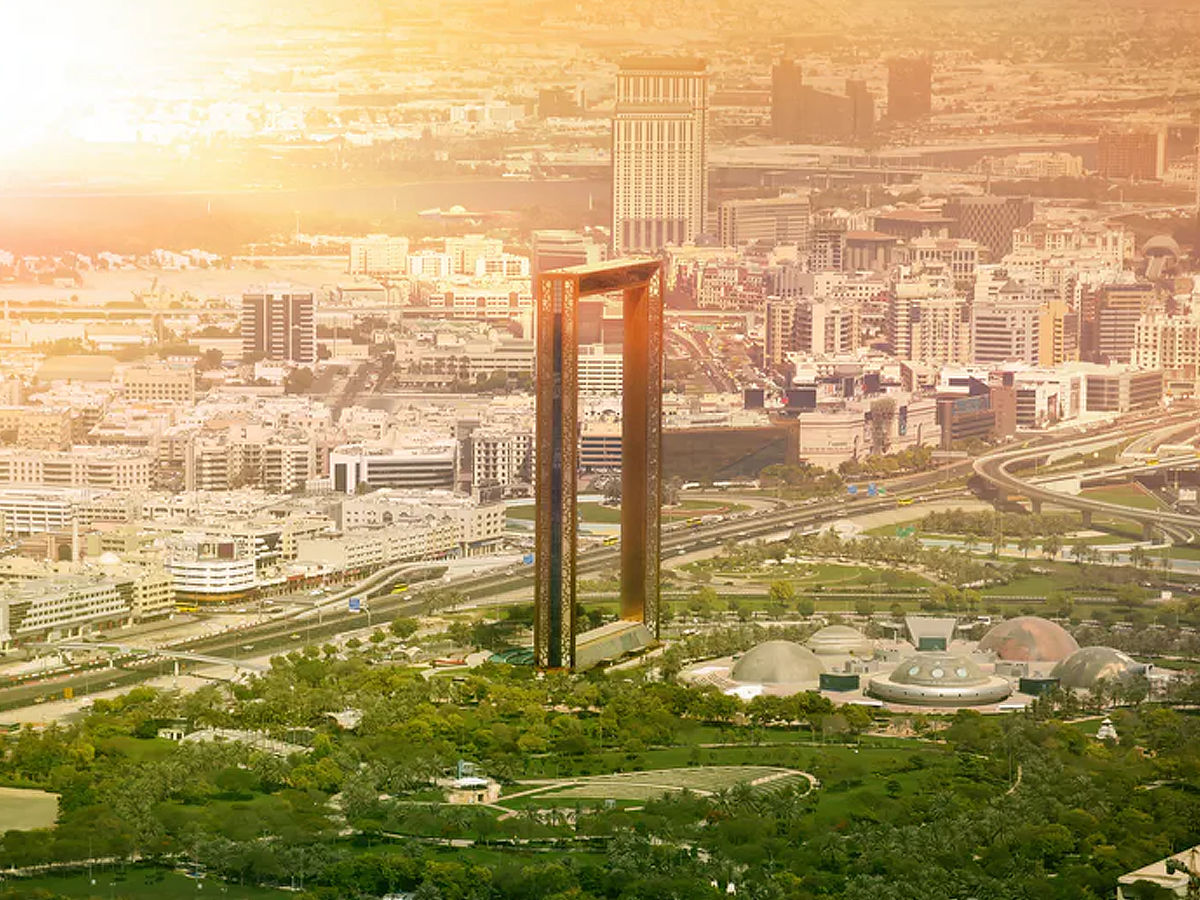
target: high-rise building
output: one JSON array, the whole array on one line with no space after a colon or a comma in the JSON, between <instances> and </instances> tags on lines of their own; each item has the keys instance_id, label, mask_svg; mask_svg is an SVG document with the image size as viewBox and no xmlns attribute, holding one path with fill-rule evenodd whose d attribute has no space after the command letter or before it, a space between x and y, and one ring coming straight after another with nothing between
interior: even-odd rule
<instances>
[{"instance_id":1,"label":"high-rise building","mask_svg":"<svg viewBox=\"0 0 1200 900\"><path fill-rule=\"evenodd\" d=\"M770 300L765 305L764 365L775 367L782 365L786 354L794 349L794 331L797 303L793 300Z\"/></svg>"},{"instance_id":2,"label":"high-rise building","mask_svg":"<svg viewBox=\"0 0 1200 900\"><path fill-rule=\"evenodd\" d=\"M771 99L771 120L773 136L783 140L795 140L800 133L801 125L801 96L804 89L802 71L798 64L788 58L775 64L772 68Z\"/></svg>"},{"instance_id":3,"label":"high-rise building","mask_svg":"<svg viewBox=\"0 0 1200 900\"><path fill-rule=\"evenodd\" d=\"M966 298L954 295L906 296L901 295L893 297L889 306L886 331L895 354L898 358L926 364L968 363L971 358L971 322L970 305Z\"/></svg>"},{"instance_id":4,"label":"high-rise building","mask_svg":"<svg viewBox=\"0 0 1200 900\"><path fill-rule=\"evenodd\" d=\"M402 275L406 271L409 246L409 240L404 237L394 237L384 234L373 234L363 238L352 239L350 244L348 270L350 274L385 275Z\"/></svg>"},{"instance_id":5,"label":"high-rise building","mask_svg":"<svg viewBox=\"0 0 1200 900\"><path fill-rule=\"evenodd\" d=\"M1034 214L1034 203L1029 197L984 196L952 198L943 206L943 214L954 220L951 231L952 236L972 239L989 249L992 260L999 261L1013 249L1013 230L1032 222Z\"/></svg>"},{"instance_id":6,"label":"high-rise building","mask_svg":"<svg viewBox=\"0 0 1200 900\"><path fill-rule=\"evenodd\" d=\"M1195 315L1181 316L1170 316L1160 313L1152 313L1142 317L1136 325L1131 360L1133 366L1144 369L1162 369L1172 378L1194 381L1200 378L1200 318Z\"/></svg>"},{"instance_id":7,"label":"high-rise building","mask_svg":"<svg viewBox=\"0 0 1200 900\"><path fill-rule=\"evenodd\" d=\"M775 246L789 243L804 249L808 247L811 210L810 200L808 194L794 194L771 198L729 200L720 204L718 215L718 230L722 246L735 247L759 241Z\"/></svg>"},{"instance_id":8,"label":"high-rise building","mask_svg":"<svg viewBox=\"0 0 1200 900\"><path fill-rule=\"evenodd\" d=\"M1038 334L1039 342L1038 364L1043 367L1051 367L1079 359L1079 316L1065 300L1053 299L1043 304L1041 309Z\"/></svg>"},{"instance_id":9,"label":"high-rise building","mask_svg":"<svg viewBox=\"0 0 1200 900\"><path fill-rule=\"evenodd\" d=\"M613 244L615 255L656 251L668 244L682 244L702 233L707 202L707 163L708 77L704 60L679 58L637 58L625 60L618 74L613 129Z\"/></svg>"},{"instance_id":10,"label":"high-rise building","mask_svg":"<svg viewBox=\"0 0 1200 900\"><path fill-rule=\"evenodd\" d=\"M248 292L243 295L241 330L244 360L265 359L309 363L315 361L315 333L314 296L311 291L280 287L271 287L261 290Z\"/></svg>"},{"instance_id":11,"label":"high-rise building","mask_svg":"<svg viewBox=\"0 0 1200 900\"><path fill-rule=\"evenodd\" d=\"M1080 339L1081 358L1086 361L1102 363L1129 363L1132 357L1137 327L1143 316L1163 311L1163 302L1153 284L1145 283L1110 285L1084 296L1081 306Z\"/></svg>"},{"instance_id":12,"label":"high-rise building","mask_svg":"<svg viewBox=\"0 0 1200 900\"><path fill-rule=\"evenodd\" d=\"M930 115L932 108L932 63L929 56L914 58L899 58L890 60L888 64L888 118L897 121L915 120Z\"/></svg>"},{"instance_id":13,"label":"high-rise building","mask_svg":"<svg viewBox=\"0 0 1200 900\"><path fill-rule=\"evenodd\" d=\"M1027 296L1014 295L1001 289L1001 295L994 299L976 300L972 306L972 358L976 364L994 364L1015 361L1038 365L1040 350L1040 328L1042 305L1040 300Z\"/></svg>"},{"instance_id":14,"label":"high-rise building","mask_svg":"<svg viewBox=\"0 0 1200 900\"><path fill-rule=\"evenodd\" d=\"M801 68L792 60L785 60L773 66L771 101L772 131L780 140L793 141L860 138L870 134L874 124L874 99L863 81L847 80L842 94L818 90L803 83Z\"/></svg>"},{"instance_id":15,"label":"high-rise building","mask_svg":"<svg viewBox=\"0 0 1200 900\"><path fill-rule=\"evenodd\" d=\"M1142 180L1157 180L1162 178L1166 167L1166 133L1164 128L1151 129L1112 130L1101 132L1098 143L1097 170L1100 177Z\"/></svg>"}]
</instances>

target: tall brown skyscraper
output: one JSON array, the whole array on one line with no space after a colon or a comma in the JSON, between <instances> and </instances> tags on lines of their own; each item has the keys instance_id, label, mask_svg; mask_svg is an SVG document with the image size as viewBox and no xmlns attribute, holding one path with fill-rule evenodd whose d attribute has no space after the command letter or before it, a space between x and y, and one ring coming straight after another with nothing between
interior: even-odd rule
<instances>
[{"instance_id":1,"label":"tall brown skyscraper","mask_svg":"<svg viewBox=\"0 0 1200 900\"><path fill-rule=\"evenodd\" d=\"M913 58L895 58L888 62L888 118L894 121L907 121L929 116L932 108L932 62L928 56Z\"/></svg>"}]
</instances>

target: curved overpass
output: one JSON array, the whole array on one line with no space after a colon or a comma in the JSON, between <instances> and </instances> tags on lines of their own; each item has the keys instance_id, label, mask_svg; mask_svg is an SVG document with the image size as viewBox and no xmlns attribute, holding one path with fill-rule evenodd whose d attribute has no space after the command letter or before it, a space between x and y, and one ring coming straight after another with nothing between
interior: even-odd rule
<instances>
[{"instance_id":1,"label":"curved overpass","mask_svg":"<svg viewBox=\"0 0 1200 900\"><path fill-rule=\"evenodd\" d=\"M1014 465L1047 456L1051 452L1073 449L1083 450L1111 444L1130 435L1126 432L1099 439L1092 437L1055 445L1004 451L979 458L973 464L974 472L990 484L1006 492L1018 493L1029 498L1035 510L1045 503L1082 512L1086 520L1097 513L1140 524L1148 534L1153 526L1179 533L1175 529L1189 532L1200 531L1200 516L1162 510L1148 510L1116 504L1054 490L1013 474L1010 470ZM1198 461L1193 456L1190 460L1172 459L1168 464L1181 465L1188 463L1194 464ZM1139 469L1152 470L1158 466L1127 466L1122 471L1133 472Z\"/></svg>"}]
</instances>

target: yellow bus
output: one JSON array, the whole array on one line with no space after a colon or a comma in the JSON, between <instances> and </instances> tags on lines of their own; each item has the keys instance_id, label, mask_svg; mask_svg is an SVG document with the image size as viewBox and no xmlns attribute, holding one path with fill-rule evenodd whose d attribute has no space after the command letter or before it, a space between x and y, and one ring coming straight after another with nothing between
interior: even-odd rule
<instances>
[{"instance_id":1,"label":"yellow bus","mask_svg":"<svg viewBox=\"0 0 1200 900\"><path fill-rule=\"evenodd\" d=\"M907 506L912 505L914 501L913 498L897 498L897 506Z\"/></svg>"},{"instance_id":2,"label":"yellow bus","mask_svg":"<svg viewBox=\"0 0 1200 900\"><path fill-rule=\"evenodd\" d=\"M688 518L685 522L686 527L696 527L702 524L702 520L700 516Z\"/></svg>"},{"instance_id":3,"label":"yellow bus","mask_svg":"<svg viewBox=\"0 0 1200 900\"><path fill-rule=\"evenodd\" d=\"M199 611L199 607L194 605L176 605L177 612L184 613L195 613Z\"/></svg>"},{"instance_id":4,"label":"yellow bus","mask_svg":"<svg viewBox=\"0 0 1200 900\"><path fill-rule=\"evenodd\" d=\"M396 583L391 589L390 593L394 595L404 593L408 591L409 587L406 583Z\"/></svg>"},{"instance_id":5,"label":"yellow bus","mask_svg":"<svg viewBox=\"0 0 1200 900\"><path fill-rule=\"evenodd\" d=\"M608 547L615 546L619 544L620 538L617 536L611 536L603 538L602 545Z\"/></svg>"}]
</instances>

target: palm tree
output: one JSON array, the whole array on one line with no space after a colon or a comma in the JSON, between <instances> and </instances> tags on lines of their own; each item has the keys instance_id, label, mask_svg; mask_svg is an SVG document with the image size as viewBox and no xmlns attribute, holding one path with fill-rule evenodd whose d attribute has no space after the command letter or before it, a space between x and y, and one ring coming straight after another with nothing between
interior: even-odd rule
<instances>
[{"instance_id":1,"label":"palm tree","mask_svg":"<svg viewBox=\"0 0 1200 900\"><path fill-rule=\"evenodd\" d=\"M1080 538L1072 544L1071 552L1075 559L1077 564L1082 564L1090 555L1093 551L1091 544L1085 539Z\"/></svg>"},{"instance_id":2,"label":"palm tree","mask_svg":"<svg viewBox=\"0 0 1200 900\"><path fill-rule=\"evenodd\" d=\"M1030 535L1023 535L1018 542L1018 549L1022 552L1023 556L1027 559L1030 551L1036 548L1036 540Z\"/></svg>"},{"instance_id":3,"label":"palm tree","mask_svg":"<svg viewBox=\"0 0 1200 900\"><path fill-rule=\"evenodd\" d=\"M1056 558L1062 549L1062 537L1053 534L1047 536L1042 542L1042 552L1048 558L1052 559Z\"/></svg>"}]
</instances>

